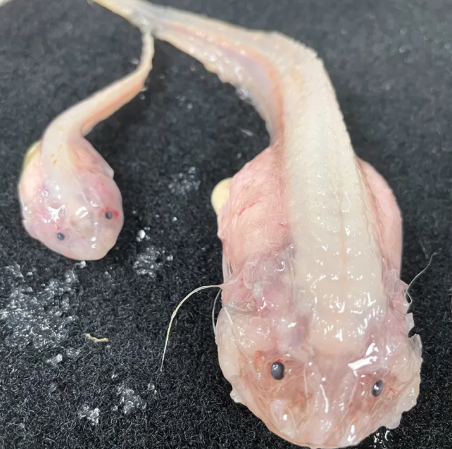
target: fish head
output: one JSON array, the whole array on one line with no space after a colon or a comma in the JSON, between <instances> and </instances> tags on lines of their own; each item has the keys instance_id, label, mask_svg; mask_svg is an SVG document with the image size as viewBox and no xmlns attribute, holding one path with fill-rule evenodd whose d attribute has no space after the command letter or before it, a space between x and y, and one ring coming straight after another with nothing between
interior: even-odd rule
<instances>
[{"instance_id":1,"label":"fish head","mask_svg":"<svg viewBox=\"0 0 452 449\"><path fill-rule=\"evenodd\" d=\"M68 258L79 260L96 260L102 258L114 245L123 225L122 199L120 192L110 173L93 165L86 165L82 167L71 167L55 176L50 176L45 172L39 150L27 157L19 184L19 193L24 227L31 236L41 242L50 249ZM78 171L74 177L74 170Z\"/></svg>"},{"instance_id":2,"label":"fish head","mask_svg":"<svg viewBox=\"0 0 452 449\"><path fill-rule=\"evenodd\" d=\"M407 337L413 320L410 315L403 314L392 307L388 308L387 315L380 326L371 330L363 339L363 344L358 350L347 345L336 347L334 351L327 347L320 347L313 344L310 337L310 317L299 315L290 305L292 300L272 302L283 307L257 308L254 300L244 301L246 287L234 284L223 291L224 306L219 315L216 333L220 364L224 374L233 387L231 395L234 400L245 405L266 424L270 430L295 444L312 448L335 448L355 445L382 426L393 428L398 426L402 413L415 406L419 390L421 361L421 345L419 336Z\"/></svg>"}]
</instances>

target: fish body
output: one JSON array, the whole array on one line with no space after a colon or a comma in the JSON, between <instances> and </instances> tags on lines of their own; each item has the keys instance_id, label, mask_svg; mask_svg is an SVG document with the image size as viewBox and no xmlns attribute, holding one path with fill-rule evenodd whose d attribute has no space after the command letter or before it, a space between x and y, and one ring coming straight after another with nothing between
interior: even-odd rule
<instances>
[{"instance_id":1,"label":"fish body","mask_svg":"<svg viewBox=\"0 0 452 449\"><path fill-rule=\"evenodd\" d=\"M24 226L30 235L54 251L72 259L83 260L94 260L102 258L114 245L123 224L123 215L121 194L113 178L113 170L84 137L95 125L115 112L137 95L141 91L148 74L152 67L153 41L150 33L143 33L143 52L140 64L134 72L68 109L55 118L46 129L41 140L35 143L26 154L18 188Z\"/></svg>"},{"instance_id":2,"label":"fish body","mask_svg":"<svg viewBox=\"0 0 452 449\"><path fill-rule=\"evenodd\" d=\"M397 427L403 413L415 405L420 384L421 346L419 335L407 336L414 325L404 294L405 285L400 279L402 233L400 212L392 192L382 177L369 165L355 156L334 91L323 64L314 51L282 34L248 30L211 19L138 0L96 0L101 4L123 16L142 30L168 42L197 59L224 81L234 85L249 98L265 121L270 135L270 145L221 188L224 200L214 202L218 215L218 234L223 244L223 265L224 279L221 311L217 322L216 335L221 369L233 388L232 397L245 405L275 433L296 444L313 448L329 448L355 445L382 426Z\"/></svg>"}]
</instances>

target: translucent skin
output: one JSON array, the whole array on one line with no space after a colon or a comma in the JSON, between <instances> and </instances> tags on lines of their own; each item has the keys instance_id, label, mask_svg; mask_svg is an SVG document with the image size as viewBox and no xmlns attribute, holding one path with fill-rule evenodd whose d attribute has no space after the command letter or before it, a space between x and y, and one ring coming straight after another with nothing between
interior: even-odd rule
<instances>
[{"instance_id":1,"label":"translucent skin","mask_svg":"<svg viewBox=\"0 0 452 449\"><path fill-rule=\"evenodd\" d=\"M153 41L148 32L143 37L143 50L140 64L134 72L65 111L52 122L45 131L42 140L33 145L25 157L23 169L18 187L24 226L28 233L52 250L67 257L78 260L95 260L104 257L114 245L123 225L123 215L121 194L113 178L113 170L84 137L96 124L110 116L137 95L141 90L152 67Z\"/></svg>"},{"instance_id":2,"label":"translucent skin","mask_svg":"<svg viewBox=\"0 0 452 449\"><path fill-rule=\"evenodd\" d=\"M354 154L332 86L321 62L312 50L280 34L246 30L214 20L137 0L96 0L143 29L151 29L155 36L167 41L196 58L224 81L235 85L250 98L266 122L271 138L271 145L233 177L228 198L218 214L219 236L223 243L224 284L221 311L217 322L216 337L222 371L233 387L232 398L244 404L274 432L293 443L314 448L331 448L355 445L382 426L397 427L403 413L415 405L420 384L421 344L418 336L408 337L413 321L404 296L405 284L399 279L402 241L401 216L392 192L378 173ZM282 379L272 377L271 367L274 362L282 363L285 369Z\"/></svg>"}]
</instances>

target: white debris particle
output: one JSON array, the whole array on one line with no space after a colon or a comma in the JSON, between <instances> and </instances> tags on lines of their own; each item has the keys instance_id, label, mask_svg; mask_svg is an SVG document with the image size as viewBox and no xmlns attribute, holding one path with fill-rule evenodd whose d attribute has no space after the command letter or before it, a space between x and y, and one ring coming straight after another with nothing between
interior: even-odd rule
<instances>
[{"instance_id":1,"label":"white debris particle","mask_svg":"<svg viewBox=\"0 0 452 449\"><path fill-rule=\"evenodd\" d=\"M78 417L81 419L85 418L89 421L94 425L98 425L100 412L99 408L90 409L90 408L87 404L83 404L78 413Z\"/></svg>"},{"instance_id":2,"label":"white debris particle","mask_svg":"<svg viewBox=\"0 0 452 449\"><path fill-rule=\"evenodd\" d=\"M155 385L153 383L149 383L148 386L148 390L154 393L155 394L157 394L157 391Z\"/></svg>"},{"instance_id":3,"label":"white debris particle","mask_svg":"<svg viewBox=\"0 0 452 449\"><path fill-rule=\"evenodd\" d=\"M249 99L249 91L246 89L242 87L243 88L238 88L236 92L237 92L237 94L241 100L245 100L244 101Z\"/></svg>"},{"instance_id":4,"label":"white debris particle","mask_svg":"<svg viewBox=\"0 0 452 449\"><path fill-rule=\"evenodd\" d=\"M192 103L188 103L187 105L187 109L190 110L193 108L193 104Z\"/></svg>"},{"instance_id":5,"label":"white debris particle","mask_svg":"<svg viewBox=\"0 0 452 449\"><path fill-rule=\"evenodd\" d=\"M155 277L158 270L162 264L160 260L160 253L158 249L152 246L145 249L145 251L137 256L137 260L136 260L133 265L138 275L147 275L151 277Z\"/></svg>"},{"instance_id":6,"label":"white debris particle","mask_svg":"<svg viewBox=\"0 0 452 449\"><path fill-rule=\"evenodd\" d=\"M134 390L124 387L126 386L121 386L117 388L117 393L120 397L120 405L122 405L122 410L125 415L129 415L129 414L138 410L146 410L146 403L139 395L135 394Z\"/></svg>"},{"instance_id":7,"label":"white debris particle","mask_svg":"<svg viewBox=\"0 0 452 449\"><path fill-rule=\"evenodd\" d=\"M65 273L65 281L67 284L71 284L75 282L76 278L76 277L75 273L71 270L67 270Z\"/></svg>"},{"instance_id":8,"label":"white debris particle","mask_svg":"<svg viewBox=\"0 0 452 449\"><path fill-rule=\"evenodd\" d=\"M69 358L76 358L80 353L80 349L71 348L67 348L69 349L66 349L66 356Z\"/></svg>"},{"instance_id":9,"label":"white debris particle","mask_svg":"<svg viewBox=\"0 0 452 449\"><path fill-rule=\"evenodd\" d=\"M174 222L178 221L177 220L177 217L173 217L172 220Z\"/></svg>"},{"instance_id":10,"label":"white debris particle","mask_svg":"<svg viewBox=\"0 0 452 449\"><path fill-rule=\"evenodd\" d=\"M194 64L191 64L190 69L192 72L196 70L196 68Z\"/></svg>"},{"instance_id":11,"label":"white debris particle","mask_svg":"<svg viewBox=\"0 0 452 449\"><path fill-rule=\"evenodd\" d=\"M241 129L241 131L244 135L248 137L252 137L254 134L253 132L247 129Z\"/></svg>"},{"instance_id":12,"label":"white debris particle","mask_svg":"<svg viewBox=\"0 0 452 449\"><path fill-rule=\"evenodd\" d=\"M197 177L197 172L195 167L190 167L186 173L179 173L172 176L172 180L168 186L170 190L173 194L180 195L185 195L191 191L199 189L200 182Z\"/></svg>"},{"instance_id":13,"label":"white debris particle","mask_svg":"<svg viewBox=\"0 0 452 449\"><path fill-rule=\"evenodd\" d=\"M57 355L47 360L46 359L46 364L47 363L55 367L63 360L63 358L62 354L57 354Z\"/></svg>"},{"instance_id":14,"label":"white debris particle","mask_svg":"<svg viewBox=\"0 0 452 449\"><path fill-rule=\"evenodd\" d=\"M73 314L73 309L78 307L79 284L76 275L70 270L65 273L64 280L51 279L46 283L35 285L33 289L28 283L33 282L33 278L29 277L25 280L20 271L20 266L16 264L10 267L5 267L3 275L0 268L0 277L4 284L3 291L6 298L0 309L0 321L3 321L6 332L4 343L6 347L24 348L31 344L37 349L50 348L58 345L67 338L69 324L77 319Z\"/></svg>"},{"instance_id":15,"label":"white debris particle","mask_svg":"<svg viewBox=\"0 0 452 449\"><path fill-rule=\"evenodd\" d=\"M141 242L146 236L146 234L144 230L139 230L137 236L136 240L139 242Z\"/></svg>"},{"instance_id":16,"label":"white debris particle","mask_svg":"<svg viewBox=\"0 0 452 449\"><path fill-rule=\"evenodd\" d=\"M80 261L80 262L75 264L75 268L76 267L82 268L82 269L86 267L86 261Z\"/></svg>"},{"instance_id":17,"label":"white debris particle","mask_svg":"<svg viewBox=\"0 0 452 449\"><path fill-rule=\"evenodd\" d=\"M19 264L15 263L13 264L15 265L7 266L6 265L5 270L7 273L11 273L14 278L19 279L23 279L24 277L21 271L20 266Z\"/></svg>"},{"instance_id":18,"label":"white debris particle","mask_svg":"<svg viewBox=\"0 0 452 449\"><path fill-rule=\"evenodd\" d=\"M137 58L133 58L131 61L132 64L134 65L138 65L139 63L139 59Z\"/></svg>"},{"instance_id":19,"label":"white debris particle","mask_svg":"<svg viewBox=\"0 0 452 449\"><path fill-rule=\"evenodd\" d=\"M173 261L174 258L173 255L168 255L166 258L167 261Z\"/></svg>"}]
</instances>

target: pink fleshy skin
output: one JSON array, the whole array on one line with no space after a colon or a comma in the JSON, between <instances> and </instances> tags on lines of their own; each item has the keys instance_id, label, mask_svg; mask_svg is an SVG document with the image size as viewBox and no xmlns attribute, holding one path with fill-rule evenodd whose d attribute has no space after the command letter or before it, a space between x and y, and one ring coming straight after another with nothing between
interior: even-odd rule
<instances>
[{"instance_id":1,"label":"pink fleshy skin","mask_svg":"<svg viewBox=\"0 0 452 449\"><path fill-rule=\"evenodd\" d=\"M28 233L52 250L72 259L83 260L94 260L102 258L115 244L123 223L122 201L120 192L113 178L113 170L84 137L95 125L115 112L139 93L152 67L153 45L152 37L147 32L143 37L143 52L140 64L133 73L114 83L59 115L47 128L41 141L35 145L26 159L18 188L24 226Z\"/></svg>"},{"instance_id":2,"label":"pink fleshy skin","mask_svg":"<svg viewBox=\"0 0 452 449\"><path fill-rule=\"evenodd\" d=\"M155 36L169 42L200 61L225 82L233 84L249 97L266 122L271 138L271 146L243 168L231 181L229 200L220 211L218 233L223 243L224 280L222 308L217 323L216 333L221 369L233 388L232 397L245 405L275 433L296 444L313 448L331 448L355 445L382 426L397 427L403 413L415 406L420 383L421 345L419 336L408 337L413 321L404 297L405 284L399 279L402 241L400 213L392 193L383 178L369 165L359 160L354 153L331 83L321 61L312 50L281 34L252 31L181 11L157 6L141 0L96 0L145 30L150 29Z\"/></svg>"}]
</instances>

